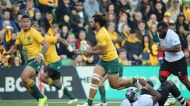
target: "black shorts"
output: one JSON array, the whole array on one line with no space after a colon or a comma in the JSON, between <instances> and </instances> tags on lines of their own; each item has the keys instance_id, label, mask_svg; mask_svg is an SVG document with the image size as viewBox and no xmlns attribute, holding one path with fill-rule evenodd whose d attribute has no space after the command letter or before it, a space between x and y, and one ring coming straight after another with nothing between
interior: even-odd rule
<instances>
[{"instance_id":1,"label":"black shorts","mask_svg":"<svg viewBox=\"0 0 190 106\"><path fill-rule=\"evenodd\" d=\"M48 74L50 78L51 76L52 80L55 80L60 79L60 73L57 71L48 66L45 66L45 68L44 72Z\"/></svg>"},{"instance_id":2,"label":"black shorts","mask_svg":"<svg viewBox=\"0 0 190 106\"><path fill-rule=\"evenodd\" d=\"M159 72L160 76L168 77L171 73L172 74L179 77L183 77L188 75L187 70L187 63L185 57L183 57L183 58L177 61L173 62L169 62L164 59L162 65L161 63L160 71L159 69L160 73Z\"/></svg>"},{"instance_id":3,"label":"black shorts","mask_svg":"<svg viewBox=\"0 0 190 106\"><path fill-rule=\"evenodd\" d=\"M159 89L157 91L160 93L161 97L159 101L158 102L159 106L164 106L165 103L169 95L170 91L170 85L167 81L162 83L161 84L161 85Z\"/></svg>"}]
</instances>

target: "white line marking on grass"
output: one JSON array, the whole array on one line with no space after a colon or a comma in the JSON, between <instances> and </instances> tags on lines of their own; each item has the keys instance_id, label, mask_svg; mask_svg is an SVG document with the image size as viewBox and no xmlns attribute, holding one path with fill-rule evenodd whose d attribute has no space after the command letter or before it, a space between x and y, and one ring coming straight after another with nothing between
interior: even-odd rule
<instances>
[{"instance_id":1,"label":"white line marking on grass","mask_svg":"<svg viewBox=\"0 0 190 106\"><path fill-rule=\"evenodd\" d=\"M47 102L47 103L51 104L55 104L68 103L66 101L64 102L58 102L54 101L56 102ZM115 103L113 104L118 103L122 103L118 101L110 101L106 103ZM21 102L23 103L36 104L38 102ZM80 102L76 102L79 103L84 103L86 101L78 101ZM98 101L93 102L96 103L98 103Z\"/></svg>"}]
</instances>

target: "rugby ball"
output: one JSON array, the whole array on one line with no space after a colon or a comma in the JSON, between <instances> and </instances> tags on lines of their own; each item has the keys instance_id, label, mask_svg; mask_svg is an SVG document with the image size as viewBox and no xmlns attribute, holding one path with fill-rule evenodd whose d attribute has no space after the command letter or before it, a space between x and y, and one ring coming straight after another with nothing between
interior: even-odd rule
<instances>
[{"instance_id":1,"label":"rugby ball","mask_svg":"<svg viewBox=\"0 0 190 106\"><path fill-rule=\"evenodd\" d=\"M81 43L80 47L80 51L83 52L89 49L91 47L86 43Z\"/></svg>"}]
</instances>

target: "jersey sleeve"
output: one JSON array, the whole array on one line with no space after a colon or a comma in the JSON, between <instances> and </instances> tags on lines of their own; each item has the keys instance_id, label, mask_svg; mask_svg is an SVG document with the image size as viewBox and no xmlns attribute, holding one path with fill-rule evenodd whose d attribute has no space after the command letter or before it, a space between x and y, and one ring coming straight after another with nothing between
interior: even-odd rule
<instances>
[{"instance_id":1,"label":"jersey sleeve","mask_svg":"<svg viewBox=\"0 0 190 106\"><path fill-rule=\"evenodd\" d=\"M41 43L44 39L42 35L39 33L41 32L39 32L35 30L35 31L32 32L35 34L32 35L35 40L39 43Z\"/></svg>"},{"instance_id":2,"label":"jersey sleeve","mask_svg":"<svg viewBox=\"0 0 190 106\"><path fill-rule=\"evenodd\" d=\"M57 43L57 37L53 36L46 35L45 38L45 39L48 43L53 44Z\"/></svg>"},{"instance_id":3,"label":"jersey sleeve","mask_svg":"<svg viewBox=\"0 0 190 106\"><path fill-rule=\"evenodd\" d=\"M106 45L107 37L104 33L100 33L96 36L97 42L97 44L100 45Z\"/></svg>"},{"instance_id":4,"label":"jersey sleeve","mask_svg":"<svg viewBox=\"0 0 190 106\"><path fill-rule=\"evenodd\" d=\"M20 34L18 34L16 38L15 44L17 45L21 45L21 43Z\"/></svg>"}]
</instances>

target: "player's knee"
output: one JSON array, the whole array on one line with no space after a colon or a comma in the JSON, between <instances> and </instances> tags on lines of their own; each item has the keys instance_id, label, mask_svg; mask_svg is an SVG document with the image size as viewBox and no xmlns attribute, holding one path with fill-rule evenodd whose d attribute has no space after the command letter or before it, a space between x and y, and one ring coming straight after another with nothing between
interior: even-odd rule
<instances>
[{"instance_id":1,"label":"player's knee","mask_svg":"<svg viewBox=\"0 0 190 106\"><path fill-rule=\"evenodd\" d=\"M100 81L100 79L95 77L93 77L91 81L92 81L92 85L93 84L99 85Z\"/></svg>"},{"instance_id":2,"label":"player's knee","mask_svg":"<svg viewBox=\"0 0 190 106\"><path fill-rule=\"evenodd\" d=\"M44 82L47 80L44 76L41 76L40 79L43 83Z\"/></svg>"},{"instance_id":3,"label":"player's knee","mask_svg":"<svg viewBox=\"0 0 190 106\"><path fill-rule=\"evenodd\" d=\"M159 76L159 81L162 83L166 81L167 79L167 77Z\"/></svg>"},{"instance_id":4,"label":"player's knee","mask_svg":"<svg viewBox=\"0 0 190 106\"><path fill-rule=\"evenodd\" d=\"M167 80L167 81L171 87L175 85L173 81L169 80Z\"/></svg>"},{"instance_id":5,"label":"player's knee","mask_svg":"<svg viewBox=\"0 0 190 106\"><path fill-rule=\"evenodd\" d=\"M111 83L110 86L114 89L119 89L120 88L119 84L115 83Z\"/></svg>"},{"instance_id":6,"label":"player's knee","mask_svg":"<svg viewBox=\"0 0 190 106\"><path fill-rule=\"evenodd\" d=\"M101 78L103 77L99 75L95 73L94 72L91 82L92 80L92 84L96 84L99 85L99 84L103 78Z\"/></svg>"},{"instance_id":7,"label":"player's knee","mask_svg":"<svg viewBox=\"0 0 190 106\"><path fill-rule=\"evenodd\" d=\"M28 75L24 74L21 74L21 78L24 83L28 83L26 82L30 79Z\"/></svg>"},{"instance_id":8,"label":"player's knee","mask_svg":"<svg viewBox=\"0 0 190 106\"><path fill-rule=\"evenodd\" d=\"M43 74L40 76L40 80L45 83L45 81L46 83L48 79L48 75Z\"/></svg>"}]
</instances>

